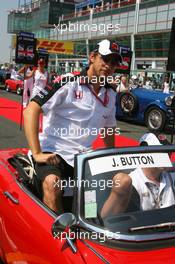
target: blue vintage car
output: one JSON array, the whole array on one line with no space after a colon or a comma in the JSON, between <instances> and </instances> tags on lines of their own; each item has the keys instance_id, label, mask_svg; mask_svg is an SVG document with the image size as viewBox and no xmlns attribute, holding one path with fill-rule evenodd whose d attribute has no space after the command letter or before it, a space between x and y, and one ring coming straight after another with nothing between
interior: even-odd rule
<instances>
[{"instance_id":1,"label":"blue vintage car","mask_svg":"<svg viewBox=\"0 0 175 264\"><path fill-rule=\"evenodd\" d=\"M140 123L144 123L150 130L155 131L159 131L163 130L166 125L172 125L175 121L175 94L171 93L166 94L161 91L143 88L137 87L139 88L131 88L130 92L122 92L117 94L116 111L116 118L125 120L130 121L134 121Z\"/></svg>"}]
</instances>

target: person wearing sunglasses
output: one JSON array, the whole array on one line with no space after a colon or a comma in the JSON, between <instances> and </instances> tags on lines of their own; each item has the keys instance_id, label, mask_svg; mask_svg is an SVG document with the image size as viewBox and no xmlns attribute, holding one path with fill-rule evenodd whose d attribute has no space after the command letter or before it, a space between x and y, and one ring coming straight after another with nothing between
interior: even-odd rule
<instances>
[{"instance_id":1,"label":"person wearing sunglasses","mask_svg":"<svg viewBox=\"0 0 175 264\"><path fill-rule=\"evenodd\" d=\"M43 197L43 203L55 212L59 214L63 212L61 180L73 177L74 159L74 155L91 148L93 142L101 132L101 128L105 132L103 136L106 147L114 147L114 142L116 125L115 110L115 101L116 95L108 81L108 77L113 75L117 66L121 64L122 59L119 53L119 47L117 43L110 41L106 39L99 42L96 49L89 55L89 67L82 72L78 76L70 78L63 78L59 83L48 85L42 90L34 96L24 112L24 119L25 133L36 164L35 168L42 187ZM38 136L38 129L39 115L43 111L43 132Z\"/></svg>"},{"instance_id":2,"label":"person wearing sunglasses","mask_svg":"<svg viewBox=\"0 0 175 264\"><path fill-rule=\"evenodd\" d=\"M49 75L47 70L45 69L46 63L44 58L39 58L37 67L34 67L32 71L28 74L27 75L25 79L29 79L33 77L34 83L33 82L33 87L31 97L32 98L39 92L46 87L47 83L48 83Z\"/></svg>"}]
</instances>

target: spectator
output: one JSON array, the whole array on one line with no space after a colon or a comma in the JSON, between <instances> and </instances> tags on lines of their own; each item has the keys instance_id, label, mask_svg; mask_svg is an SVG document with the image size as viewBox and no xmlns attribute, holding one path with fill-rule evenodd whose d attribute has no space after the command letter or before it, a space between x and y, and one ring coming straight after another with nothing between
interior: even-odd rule
<instances>
[{"instance_id":1,"label":"spectator","mask_svg":"<svg viewBox=\"0 0 175 264\"><path fill-rule=\"evenodd\" d=\"M147 89L152 89L151 85L151 81L149 77L147 77L145 85L146 90Z\"/></svg>"},{"instance_id":2,"label":"spectator","mask_svg":"<svg viewBox=\"0 0 175 264\"><path fill-rule=\"evenodd\" d=\"M18 74L17 69L16 65L13 69L12 67L10 79L15 79L13 80L17 79Z\"/></svg>"},{"instance_id":3,"label":"spectator","mask_svg":"<svg viewBox=\"0 0 175 264\"><path fill-rule=\"evenodd\" d=\"M108 10L109 10L111 6L110 2L107 2L105 5L105 9Z\"/></svg>"},{"instance_id":4,"label":"spectator","mask_svg":"<svg viewBox=\"0 0 175 264\"><path fill-rule=\"evenodd\" d=\"M121 76L120 80L120 84L118 85L116 91L118 92L116 93L123 92L129 91L129 85L127 81L127 77L123 75L124 76Z\"/></svg>"},{"instance_id":5,"label":"spectator","mask_svg":"<svg viewBox=\"0 0 175 264\"><path fill-rule=\"evenodd\" d=\"M163 86L163 93L169 93L170 92L169 81L168 77L165 77L164 83Z\"/></svg>"}]
</instances>

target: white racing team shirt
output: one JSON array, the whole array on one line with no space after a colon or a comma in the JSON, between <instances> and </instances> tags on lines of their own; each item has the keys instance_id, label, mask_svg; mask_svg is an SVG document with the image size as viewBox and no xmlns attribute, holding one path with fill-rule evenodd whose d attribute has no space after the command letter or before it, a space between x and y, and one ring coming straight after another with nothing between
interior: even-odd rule
<instances>
[{"instance_id":1,"label":"white racing team shirt","mask_svg":"<svg viewBox=\"0 0 175 264\"><path fill-rule=\"evenodd\" d=\"M59 154L67 163L73 167L74 155L78 153L89 149L99 133L101 128L108 127L116 127L115 108L115 100L116 96L114 91L108 87L109 88L102 87L98 96L103 102L106 101L106 105L103 105L95 96L86 84L80 84L76 80L72 82L68 82L58 89L54 88L50 91L46 88L38 93L32 100L38 103L42 108L44 114L43 121L43 131L40 135L40 141L42 152L51 152ZM100 136L104 137L104 129Z\"/></svg>"},{"instance_id":2,"label":"white racing team shirt","mask_svg":"<svg viewBox=\"0 0 175 264\"><path fill-rule=\"evenodd\" d=\"M158 192L157 194L159 206L159 208L169 207L167 206L175 205L175 198L173 189L174 187L174 182L175 180L172 174L164 171L161 175L161 179L159 188L156 188L156 187L155 183L148 179L144 174L141 168L138 168L129 174L132 180L132 185L134 186L138 193L140 197L140 209L143 210L150 210L156 208L155 198L154 195L156 195L156 191ZM173 181L173 185L172 187L172 183Z\"/></svg>"}]
</instances>

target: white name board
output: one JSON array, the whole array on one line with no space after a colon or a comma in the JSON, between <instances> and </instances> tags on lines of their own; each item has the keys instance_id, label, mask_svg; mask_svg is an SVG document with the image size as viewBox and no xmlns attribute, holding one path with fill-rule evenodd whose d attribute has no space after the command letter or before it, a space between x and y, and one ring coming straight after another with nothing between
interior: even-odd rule
<instances>
[{"instance_id":1,"label":"white name board","mask_svg":"<svg viewBox=\"0 0 175 264\"><path fill-rule=\"evenodd\" d=\"M92 176L102 173L119 170L132 169L139 167L145 168L148 167L172 167L172 163L171 162L168 154L166 153L142 153L138 154L134 154L118 155L114 155L96 158L88 161L90 168L90 169Z\"/></svg>"}]
</instances>

